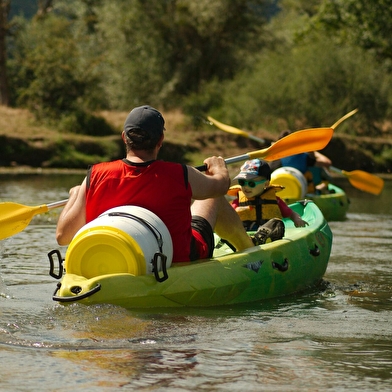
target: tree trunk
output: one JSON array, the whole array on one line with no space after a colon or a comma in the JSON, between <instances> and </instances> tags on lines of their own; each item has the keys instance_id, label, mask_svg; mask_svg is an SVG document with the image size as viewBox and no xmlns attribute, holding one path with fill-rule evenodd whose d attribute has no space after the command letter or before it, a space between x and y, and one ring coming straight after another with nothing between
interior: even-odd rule
<instances>
[{"instance_id":1,"label":"tree trunk","mask_svg":"<svg viewBox=\"0 0 392 392\"><path fill-rule=\"evenodd\" d=\"M8 28L8 16L10 8L10 0L0 0L0 104L5 106L9 106L9 96L8 83L6 61L7 63L7 54L6 39Z\"/></svg>"}]
</instances>

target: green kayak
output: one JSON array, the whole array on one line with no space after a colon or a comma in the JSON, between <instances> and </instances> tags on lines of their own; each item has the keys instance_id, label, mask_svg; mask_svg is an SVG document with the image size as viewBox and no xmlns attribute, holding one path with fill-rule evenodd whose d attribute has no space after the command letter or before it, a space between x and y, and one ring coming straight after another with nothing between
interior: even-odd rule
<instances>
[{"instance_id":1,"label":"green kayak","mask_svg":"<svg viewBox=\"0 0 392 392\"><path fill-rule=\"evenodd\" d=\"M327 221L342 221L346 219L346 214L348 210L350 202L346 194L342 189L337 186L332 184L328 184L329 193L323 194L306 194L305 198L308 198L313 201L319 207Z\"/></svg>"},{"instance_id":2,"label":"green kayak","mask_svg":"<svg viewBox=\"0 0 392 392\"><path fill-rule=\"evenodd\" d=\"M309 225L303 228L296 228L290 219L284 219L286 229L284 239L253 247L241 252L234 251L217 237L215 241L216 245L213 258L194 262L174 263L165 270L163 275L152 273L139 274L127 272L122 272L99 274L99 267L95 268L93 276L86 276L69 272L73 270L72 262L65 257L65 273L62 277L62 258L58 251L50 251L51 275L60 280L52 299L62 304L78 302L88 305L104 303L117 305L127 308L199 307L203 307L245 303L293 294L318 285L321 281L327 267L332 245L332 233L328 224L317 205L310 201L292 203L291 208L298 212ZM53 273L56 255L60 264L60 274ZM83 271L83 267L77 266L76 271ZM76 262L83 264L83 259ZM96 260L97 266L101 260Z\"/></svg>"},{"instance_id":3,"label":"green kayak","mask_svg":"<svg viewBox=\"0 0 392 392\"><path fill-rule=\"evenodd\" d=\"M333 184L328 184L329 193L323 194L317 194L307 193L304 198L311 200L317 205L322 212L324 216L327 221L342 221L346 219L346 215L349 207L350 201L344 190ZM292 203L296 201L295 199L285 197L281 197L288 203Z\"/></svg>"}]
</instances>

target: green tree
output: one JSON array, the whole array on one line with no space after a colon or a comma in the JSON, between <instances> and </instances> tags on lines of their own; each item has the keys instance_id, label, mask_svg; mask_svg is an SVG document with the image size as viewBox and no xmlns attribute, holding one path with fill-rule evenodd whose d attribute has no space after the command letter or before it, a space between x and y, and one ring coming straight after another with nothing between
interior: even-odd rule
<instances>
[{"instance_id":1,"label":"green tree","mask_svg":"<svg viewBox=\"0 0 392 392\"><path fill-rule=\"evenodd\" d=\"M351 42L362 47L367 50L373 50L379 60L392 60L392 25L391 20L392 0L324 0L322 6L313 21L315 25L322 26L329 34L338 38L340 42Z\"/></svg>"},{"instance_id":2,"label":"green tree","mask_svg":"<svg viewBox=\"0 0 392 392\"><path fill-rule=\"evenodd\" d=\"M70 31L70 21L57 17L49 16L43 19L33 21L27 25L24 31L20 32L18 52L13 60L19 64L19 77L25 84L19 88L19 103L26 105L40 117L48 116L53 117L74 109L78 105L77 101L85 86L85 82L81 75L77 75L78 65L78 51Z\"/></svg>"},{"instance_id":3,"label":"green tree","mask_svg":"<svg viewBox=\"0 0 392 392\"><path fill-rule=\"evenodd\" d=\"M21 23L14 44L14 48L10 62L16 87L17 104L28 107L36 114L37 118L58 118L76 111L87 109L91 98L85 99L97 80L94 70L95 62L88 62L82 52L83 38L77 41L74 34L72 21L67 18L49 13L28 22Z\"/></svg>"}]
</instances>

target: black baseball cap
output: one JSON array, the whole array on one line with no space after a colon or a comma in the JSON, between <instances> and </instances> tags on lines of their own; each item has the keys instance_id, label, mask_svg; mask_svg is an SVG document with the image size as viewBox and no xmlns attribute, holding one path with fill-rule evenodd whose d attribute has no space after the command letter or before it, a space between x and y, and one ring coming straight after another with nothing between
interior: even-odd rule
<instances>
[{"instance_id":1,"label":"black baseball cap","mask_svg":"<svg viewBox=\"0 0 392 392\"><path fill-rule=\"evenodd\" d=\"M140 129L152 135L158 136L162 135L163 131L165 130L164 126L165 122L160 112L152 107L147 105L134 108L128 115L125 121L124 126L124 130L127 134L131 130L135 130Z\"/></svg>"}]
</instances>

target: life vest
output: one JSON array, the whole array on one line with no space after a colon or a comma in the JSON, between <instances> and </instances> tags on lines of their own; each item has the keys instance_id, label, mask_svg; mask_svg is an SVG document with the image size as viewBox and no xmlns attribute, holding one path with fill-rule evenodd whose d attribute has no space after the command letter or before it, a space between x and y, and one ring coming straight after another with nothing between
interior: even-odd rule
<instances>
[{"instance_id":1,"label":"life vest","mask_svg":"<svg viewBox=\"0 0 392 392\"><path fill-rule=\"evenodd\" d=\"M87 175L86 206L86 221L90 222L108 209L125 205L132 205L145 208L159 216L167 227L171 235L173 244L173 262L190 261L191 231L191 217L190 206L192 194L191 187L188 182L186 165L161 161L153 161L140 164L130 162L126 160L118 160L111 162L100 163L91 167Z\"/></svg>"},{"instance_id":2,"label":"life vest","mask_svg":"<svg viewBox=\"0 0 392 392\"><path fill-rule=\"evenodd\" d=\"M237 196L239 202L236 210L246 230L257 230L258 226L263 224L273 218L283 218L276 199L276 193L284 188L278 185L271 185L264 190L262 194L256 197L248 199L239 187L234 187L229 190L229 195L233 195L233 188L236 189Z\"/></svg>"}]
</instances>

